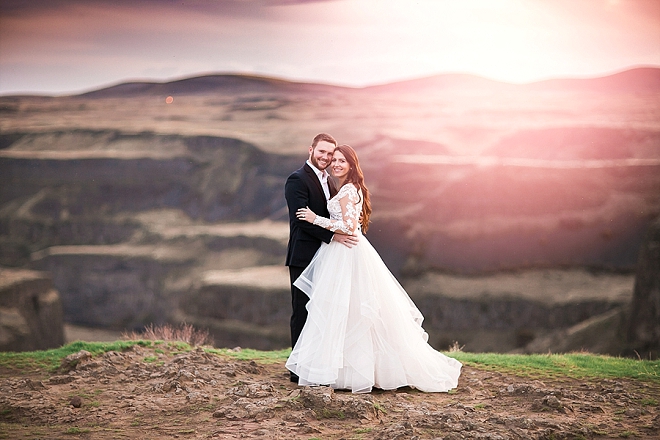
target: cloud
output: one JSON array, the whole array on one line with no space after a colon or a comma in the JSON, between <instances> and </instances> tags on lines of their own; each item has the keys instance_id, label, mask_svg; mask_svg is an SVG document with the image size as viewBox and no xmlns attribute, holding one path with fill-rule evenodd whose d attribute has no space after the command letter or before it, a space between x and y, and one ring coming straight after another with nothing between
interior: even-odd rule
<instances>
[{"instance_id":1,"label":"cloud","mask_svg":"<svg viewBox=\"0 0 660 440\"><path fill-rule=\"evenodd\" d=\"M306 4L330 2L340 1L338 0L263 0L267 5L280 6Z\"/></svg>"},{"instance_id":2,"label":"cloud","mask_svg":"<svg viewBox=\"0 0 660 440\"><path fill-rule=\"evenodd\" d=\"M223 0L219 1L199 0L136 0L128 2L112 0L0 0L0 14L11 17L22 17L37 14L42 14L74 9L78 7L112 9L148 8L153 10L192 11L228 16L246 16L267 14L271 7L337 2L342 0Z\"/></svg>"}]
</instances>

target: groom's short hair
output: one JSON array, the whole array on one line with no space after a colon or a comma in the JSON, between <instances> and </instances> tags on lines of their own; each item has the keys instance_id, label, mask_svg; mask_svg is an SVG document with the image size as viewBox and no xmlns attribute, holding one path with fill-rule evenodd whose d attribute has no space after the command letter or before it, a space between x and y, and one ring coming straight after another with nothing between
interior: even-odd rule
<instances>
[{"instance_id":1,"label":"groom's short hair","mask_svg":"<svg viewBox=\"0 0 660 440\"><path fill-rule=\"evenodd\" d=\"M319 142L324 141L332 144L336 146L337 145L337 141L330 135L326 133L320 133L314 137L311 147L314 149L317 145Z\"/></svg>"}]
</instances>

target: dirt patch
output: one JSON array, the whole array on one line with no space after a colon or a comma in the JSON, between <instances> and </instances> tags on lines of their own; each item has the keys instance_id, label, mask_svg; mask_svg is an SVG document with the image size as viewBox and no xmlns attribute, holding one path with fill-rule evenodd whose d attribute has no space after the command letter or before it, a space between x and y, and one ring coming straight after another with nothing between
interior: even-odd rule
<instances>
[{"instance_id":1,"label":"dirt patch","mask_svg":"<svg viewBox=\"0 0 660 440\"><path fill-rule=\"evenodd\" d=\"M660 434L659 383L632 380L600 381L559 378L536 380L465 366L456 391L449 393L424 393L408 388L357 395L324 387L300 387L290 382L282 362L268 364L239 360L207 353L200 349L190 352L177 352L175 347L164 345L149 348L135 347L125 352L110 352L93 357L84 351L71 355L58 372L50 374L34 370L0 370L0 438L168 439L245 438L274 439L518 439L658 438Z\"/></svg>"}]
</instances>

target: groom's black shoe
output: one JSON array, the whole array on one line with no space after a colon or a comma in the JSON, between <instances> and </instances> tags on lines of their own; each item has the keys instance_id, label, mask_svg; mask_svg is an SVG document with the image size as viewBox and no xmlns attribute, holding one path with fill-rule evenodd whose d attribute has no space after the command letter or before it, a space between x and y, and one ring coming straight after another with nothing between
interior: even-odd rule
<instances>
[{"instance_id":1,"label":"groom's black shoe","mask_svg":"<svg viewBox=\"0 0 660 440\"><path fill-rule=\"evenodd\" d=\"M292 373L290 373L290 381L298 384L299 378L296 374Z\"/></svg>"}]
</instances>

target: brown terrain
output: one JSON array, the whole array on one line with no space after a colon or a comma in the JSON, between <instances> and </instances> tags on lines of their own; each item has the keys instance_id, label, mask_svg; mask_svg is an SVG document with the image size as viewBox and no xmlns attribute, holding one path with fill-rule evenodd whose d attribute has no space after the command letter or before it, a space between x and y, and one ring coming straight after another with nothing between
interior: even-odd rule
<instances>
[{"instance_id":1,"label":"brown terrain","mask_svg":"<svg viewBox=\"0 0 660 440\"><path fill-rule=\"evenodd\" d=\"M67 357L57 372L50 374L38 369L0 371L0 439L208 439L421 439L587 439L660 438L660 384L656 381L575 379L568 376L523 377L464 365L458 388L448 393L424 393L408 388L391 391L375 390L369 394L357 395L324 387L303 388L290 383L282 362L271 363L238 360L229 356L206 353L201 347L188 352L180 352L175 345L165 344L148 347L136 346L125 352L110 352L92 357L88 352L81 351Z\"/></svg>"}]
</instances>

